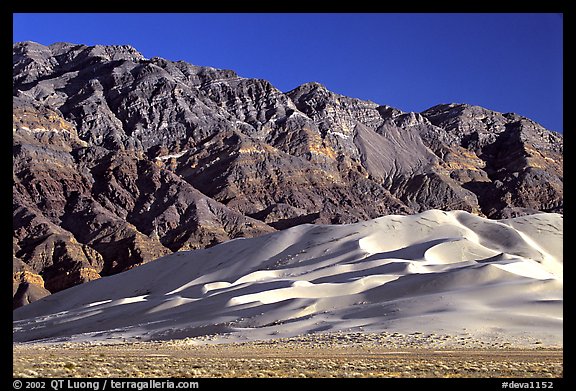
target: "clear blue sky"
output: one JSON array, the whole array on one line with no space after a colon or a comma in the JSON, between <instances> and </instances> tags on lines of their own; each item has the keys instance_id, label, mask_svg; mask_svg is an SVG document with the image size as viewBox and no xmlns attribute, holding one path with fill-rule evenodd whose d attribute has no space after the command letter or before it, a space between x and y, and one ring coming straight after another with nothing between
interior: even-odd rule
<instances>
[{"instance_id":1,"label":"clear blue sky","mask_svg":"<svg viewBox=\"0 0 576 391\"><path fill-rule=\"evenodd\" d=\"M440 103L465 103L478 105L501 112L514 112L532 119L553 130L563 131L563 16L559 14L508 13L504 14L373 14L347 13L325 14L286 13L180 14L157 13L127 14L70 13L66 14L14 14L13 42L28 40L46 44L62 41L86 44L131 44L146 57L158 56L171 60L182 60L195 64L235 70L240 76L266 79L282 91L288 91L305 82L317 81L338 93L396 107L404 111L421 111Z\"/></svg>"}]
</instances>

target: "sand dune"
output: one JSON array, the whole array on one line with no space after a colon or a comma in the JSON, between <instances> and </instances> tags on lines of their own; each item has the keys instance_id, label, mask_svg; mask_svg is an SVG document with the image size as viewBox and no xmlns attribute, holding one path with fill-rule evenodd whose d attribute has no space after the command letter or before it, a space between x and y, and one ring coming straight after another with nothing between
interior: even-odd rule
<instances>
[{"instance_id":1,"label":"sand dune","mask_svg":"<svg viewBox=\"0 0 576 391\"><path fill-rule=\"evenodd\" d=\"M433 210L411 216L387 216L357 224L334 226L304 225L253 239L238 239L207 249L172 254L124 273L100 279L58 293L14 311L13 341L149 340L218 335L217 341L237 341L284 337L317 332L350 331L380 332L386 331L465 334L480 338L506 339L517 345L537 342L549 346L562 346L563 304L562 244L563 216L556 214L540 214L497 221L489 220L461 211L447 212Z\"/></svg>"}]
</instances>

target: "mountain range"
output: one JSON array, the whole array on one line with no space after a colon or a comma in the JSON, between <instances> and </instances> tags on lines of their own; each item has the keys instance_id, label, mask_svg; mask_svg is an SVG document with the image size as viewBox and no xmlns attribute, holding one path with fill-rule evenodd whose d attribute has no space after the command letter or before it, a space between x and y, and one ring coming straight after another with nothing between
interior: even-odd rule
<instances>
[{"instance_id":1,"label":"mountain range","mask_svg":"<svg viewBox=\"0 0 576 391\"><path fill-rule=\"evenodd\" d=\"M13 305L15 309L48 295L82 283L125 271L176 251L206 248L232 239L255 237L303 224L351 224L391 214L408 215L431 210L460 210L491 219L509 218L541 212L563 213L563 136L517 114L496 112L482 107L465 104L440 104L419 113L402 111L394 107L340 95L313 81L284 93L265 80L240 77L236 72L155 57L148 59L130 46L91 46L61 42L46 46L29 41L13 44Z\"/></svg>"}]
</instances>

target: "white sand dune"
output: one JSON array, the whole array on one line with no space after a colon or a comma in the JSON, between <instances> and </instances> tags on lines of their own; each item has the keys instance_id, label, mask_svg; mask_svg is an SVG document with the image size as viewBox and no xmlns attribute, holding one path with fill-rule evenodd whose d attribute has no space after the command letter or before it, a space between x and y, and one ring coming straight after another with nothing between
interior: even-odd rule
<instances>
[{"instance_id":1,"label":"white sand dune","mask_svg":"<svg viewBox=\"0 0 576 391\"><path fill-rule=\"evenodd\" d=\"M447 212L433 210L411 216L387 216L357 224L334 226L305 225L253 239L237 239L209 249L175 253L121 274L104 278L63 291L14 311L13 341L149 340L219 335L219 341L238 341L292 336L306 333L341 331L465 334L478 338L509 340L517 345L537 340L545 345L562 346L563 306L563 216L558 214L539 214L498 221L485 219L462 211Z\"/></svg>"}]
</instances>

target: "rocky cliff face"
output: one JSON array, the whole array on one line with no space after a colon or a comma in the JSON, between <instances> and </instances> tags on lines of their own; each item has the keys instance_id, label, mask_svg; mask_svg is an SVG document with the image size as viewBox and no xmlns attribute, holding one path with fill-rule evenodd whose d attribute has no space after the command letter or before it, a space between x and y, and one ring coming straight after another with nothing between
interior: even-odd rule
<instances>
[{"instance_id":1,"label":"rocky cliff face","mask_svg":"<svg viewBox=\"0 0 576 391\"><path fill-rule=\"evenodd\" d=\"M563 138L530 120L514 114L502 114L479 107L459 104L438 105L420 113L406 113L391 107L335 94L318 83L308 83L284 94L265 80L240 78L235 72L157 58L147 59L130 46L88 46L65 43L43 46L29 41L13 45L13 237L14 307L20 306L55 291L137 266L173 251L205 247L237 237L251 237L303 223L348 223L392 213L405 214L431 209L462 209L496 219L539 211L563 212Z\"/></svg>"}]
</instances>

